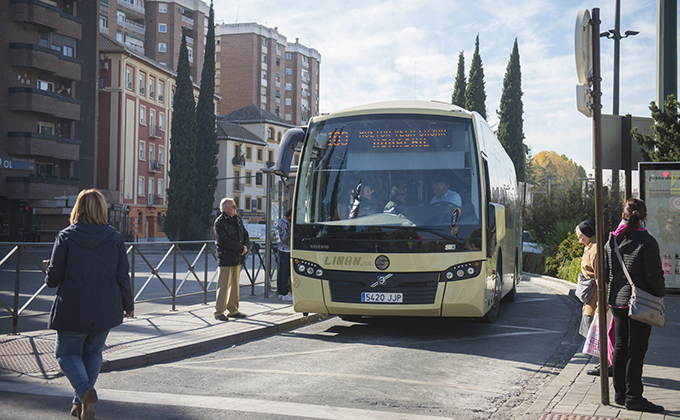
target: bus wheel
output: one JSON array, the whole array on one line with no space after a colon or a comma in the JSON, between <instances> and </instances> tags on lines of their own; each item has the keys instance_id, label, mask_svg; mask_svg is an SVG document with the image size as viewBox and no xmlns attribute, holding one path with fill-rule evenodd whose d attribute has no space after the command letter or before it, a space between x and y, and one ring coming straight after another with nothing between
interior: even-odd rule
<instances>
[{"instance_id":1,"label":"bus wheel","mask_svg":"<svg viewBox=\"0 0 680 420\"><path fill-rule=\"evenodd\" d=\"M362 322L362 316L360 315L339 315L340 318L344 321L356 323Z\"/></svg>"},{"instance_id":2,"label":"bus wheel","mask_svg":"<svg viewBox=\"0 0 680 420\"><path fill-rule=\"evenodd\" d=\"M500 252L499 254L499 262L497 263L496 282L494 297L494 304L484 316L482 320L486 323L493 323L497 318L499 313L502 290L502 275L500 257Z\"/></svg>"}]
</instances>

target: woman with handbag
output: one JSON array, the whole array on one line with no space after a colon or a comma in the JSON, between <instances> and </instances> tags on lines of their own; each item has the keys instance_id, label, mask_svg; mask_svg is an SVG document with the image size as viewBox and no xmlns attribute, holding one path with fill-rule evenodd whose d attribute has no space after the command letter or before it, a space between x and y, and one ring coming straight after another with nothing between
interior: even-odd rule
<instances>
[{"instance_id":1,"label":"woman with handbag","mask_svg":"<svg viewBox=\"0 0 680 420\"><path fill-rule=\"evenodd\" d=\"M585 220L578 225L575 230L579 243L584 244L584 251L581 261L581 274L580 272L576 293L578 298L583 302L582 319L579 332L586 338L588 335L589 329L594 317L598 312L598 299L599 283L596 278L597 272L596 266L597 258L597 251L595 229L595 223L590 220ZM587 375L600 376L600 366L599 363L596 367L587 371ZM612 376L613 368L609 366L608 371L610 376Z\"/></svg>"},{"instance_id":2,"label":"woman with handbag","mask_svg":"<svg viewBox=\"0 0 680 420\"><path fill-rule=\"evenodd\" d=\"M652 326L629 317L629 304L634 286L657 296L665 296L665 284L658 243L643 226L648 216L644 201L632 197L625 203L621 222L618 227L610 236L605 248L605 270L610 288L608 303L613 314L615 330L615 342L613 358L615 402L620 405L625 405L628 410L658 413L663 411L664 407L650 402L643 397L642 371Z\"/></svg>"}]
</instances>

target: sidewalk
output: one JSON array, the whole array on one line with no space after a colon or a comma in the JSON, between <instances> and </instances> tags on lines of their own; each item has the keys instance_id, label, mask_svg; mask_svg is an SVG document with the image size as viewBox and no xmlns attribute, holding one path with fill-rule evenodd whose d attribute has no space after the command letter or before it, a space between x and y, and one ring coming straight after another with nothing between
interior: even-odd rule
<instances>
[{"instance_id":1,"label":"sidewalk","mask_svg":"<svg viewBox=\"0 0 680 420\"><path fill-rule=\"evenodd\" d=\"M667 295L665 299L666 311L666 329L653 328L643 372L644 396L654 403L664 406L665 412L657 414L630 411L614 403L614 392L611 379L609 379L609 405L602 405L600 377L590 376L585 373L596 366L597 359L579 351L574 355L564 369L539 392L536 399L520 419L525 420L594 420L617 419L640 420L667 420L680 418L680 361L678 349L680 348L680 295ZM526 278L560 294L573 294L574 284L548 277L524 274Z\"/></svg>"},{"instance_id":2,"label":"sidewalk","mask_svg":"<svg viewBox=\"0 0 680 420\"><path fill-rule=\"evenodd\" d=\"M249 318L222 322L214 320L212 304L180 307L176 312L162 311L144 314L125 322L111 331L104 354L103 372L150 365L230 346L240 342L267 336L321 319L324 315L312 314L306 317L293 311L291 302L280 301L275 297L250 296L248 288L242 288L240 309ZM512 417L523 420L602 420L606 419L653 420L680 419L680 360L678 356L680 345L680 295L669 295L666 299L667 314L666 329L653 329L644 369L645 396L653 402L663 405L667 410L661 414L632 412L613 403L614 393L610 383L609 397L611 405L601 405L600 378L586 375L596 362L587 355L577 352L556 377L546 380L547 385L539 389L534 400L527 408L519 407L524 412ZM55 332L50 330L41 330L14 336L0 336L0 374L27 375L40 378L48 378L58 374L58 367L53 355ZM559 294L572 295L575 285L558 279L525 274L525 278Z\"/></svg>"},{"instance_id":3,"label":"sidewalk","mask_svg":"<svg viewBox=\"0 0 680 420\"><path fill-rule=\"evenodd\" d=\"M212 303L180 307L174 312L166 311L137 315L132 319L125 319L123 324L111 330L104 350L102 372L145 366L190 356L242 342L270 335L318 320L323 316L315 313L308 316L293 311L292 302L277 300L275 292L268 299L261 296L250 296L250 286L241 288L240 311L247 315L246 319L231 319L226 322L214 320ZM24 374L36 377L52 377L60 370L53 354L56 335L54 330L39 330L14 336L8 335L0 336L0 374Z\"/></svg>"}]
</instances>

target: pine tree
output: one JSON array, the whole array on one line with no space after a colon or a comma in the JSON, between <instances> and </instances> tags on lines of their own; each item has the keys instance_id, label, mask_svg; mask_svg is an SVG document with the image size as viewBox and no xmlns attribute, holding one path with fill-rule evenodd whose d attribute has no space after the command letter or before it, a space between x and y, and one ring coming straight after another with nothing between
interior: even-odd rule
<instances>
[{"instance_id":1,"label":"pine tree","mask_svg":"<svg viewBox=\"0 0 680 420\"><path fill-rule=\"evenodd\" d=\"M486 120L486 110L485 103L486 99L484 75L481 57L479 53L479 35L477 35L475 43L475 49L472 59L471 66L465 93L465 108L470 111L476 111Z\"/></svg>"},{"instance_id":2,"label":"pine tree","mask_svg":"<svg viewBox=\"0 0 680 420\"><path fill-rule=\"evenodd\" d=\"M638 133L637 127L632 130L632 134L639 144L644 147L643 156L650 161L680 161L680 131L679 108L680 105L674 95L669 95L664 102L664 110L660 109L654 101L651 102L650 108L654 122L651 128L654 137Z\"/></svg>"},{"instance_id":3,"label":"pine tree","mask_svg":"<svg viewBox=\"0 0 680 420\"><path fill-rule=\"evenodd\" d=\"M523 108L521 82L521 70L517 39L515 39L514 45L506 71L503 83L503 90L500 102L500 109L497 113L499 120L497 135L499 140L512 160L514 164L518 180L525 181L525 164L526 160L525 149L523 141L525 137L523 131Z\"/></svg>"},{"instance_id":4,"label":"pine tree","mask_svg":"<svg viewBox=\"0 0 680 420\"><path fill-rule=\"evenodd\" d=\"M465 99L466 83L464 71L464 52L460 50L458 63L457 68L457 73L455 81L454 88L452 96L452 104L465 108Z\"/></svg>"},{"instance_id":5,"label":"pine tree","mask_svg":"<svg viewBox=\"0 0 680 420\"><path fill-rule=\"evenodd\" d=\"M176 93L174 97L173 114L171 133L169 184L167 192L168 206L165 232L170 240L190 240L196 238L195 191L197 173L195 160L197 130L193 84L190 78L190 68L185 34L183 32L177 69Z\"/></svg>"},{"instance_id":6,"label":"pine tree","mask_svg":"<svg viewBox=\"0 0 680 420\"><path fill-rule=\"evenodd\" d=\"M197 239L205 239L209 238L209 229L213 221L213 211L218 172L218 161L217 156L219 149L215 124L214 90L215 86L215 46L214 9L211 1L208 25L208 31L206 41L204 62L202 71L200 91L196 111L196 119L198 127L198 132L196 150L196 158L197 166L195 212L197 219Z\"/></svg>"}]
</instances>

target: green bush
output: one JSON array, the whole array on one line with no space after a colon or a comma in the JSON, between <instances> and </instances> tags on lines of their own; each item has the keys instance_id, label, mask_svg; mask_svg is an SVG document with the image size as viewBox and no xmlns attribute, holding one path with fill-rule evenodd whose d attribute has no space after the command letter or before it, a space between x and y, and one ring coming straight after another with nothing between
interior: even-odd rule
<instances>
[{"instance_id":1,"label":"green bush","mask_svg":"<svg viewBox=\"0 0 680 420\"><path fill-rule=\"evenodd\" d=\"M523 271L535 274L545 274L545 264L546 256L542 254L528 253L523 253Z\"/></svg>"},{"instance_id":2,"label":"green bush","mask_svg":"<svg viewBox=\"0 0 680 420\"><path fill-rule=\"evenodd\" d=\"M569 263L561 266L558 271L557 277L561 279L569 281L573 283L577 283L578 275L581 270L581 258L574 258Z\"/></svg>"},{"instance_id":3,"label":"green bush","mask_svg":"<svg viewBox=\"0 0 680 420\"><path fill-rule=\"evenodd\" d=\"M559 275L560 269L564 269L572 264L572 260L578 260L579 264L583 251L583 246L578 241L575 232L572 232L558 247L555 256L549 256L546 258L545 271L547 275L554 276L561 278L568 279Z\"/></svg>"}]
</instances>

